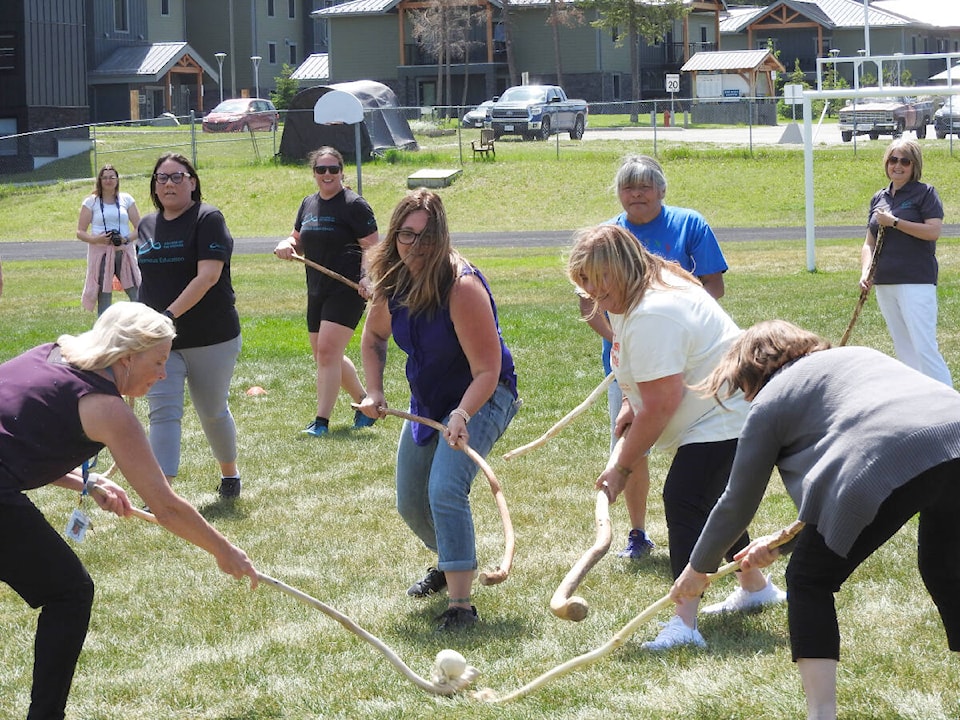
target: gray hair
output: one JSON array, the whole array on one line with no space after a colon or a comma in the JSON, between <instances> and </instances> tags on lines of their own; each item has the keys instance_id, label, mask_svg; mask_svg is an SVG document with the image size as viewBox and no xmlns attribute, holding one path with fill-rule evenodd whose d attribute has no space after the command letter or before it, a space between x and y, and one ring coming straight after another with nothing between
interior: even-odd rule
<instances>
[{"instance_id":1,"label":"gray hair","mask_svg":"<svg viewBox=\"0 0 960 720\"><path fill-rule=\"evenodd\" d=\"M617 193L625 187L631 187L643 184L652 184L664 194L667 188L667 181L662 167L657 160L649 156L630 154L623 159L614 179L614 192Z\"/></svg>"},{"instance_id":2,"label":"gray hair","mask_svg":"<svg viewBox=\"0 0 960 720\"><path fill-rule=\"evenodd\" d=\"M63 334L57 340L63 359L76 367L87 370L105 369L121 359L148 350L165 341L172 340L175 335L173 321L144 304L136 302L119 302L112 305L97 320L92 329L77 336Z\"/></svg>"}]
</instances>

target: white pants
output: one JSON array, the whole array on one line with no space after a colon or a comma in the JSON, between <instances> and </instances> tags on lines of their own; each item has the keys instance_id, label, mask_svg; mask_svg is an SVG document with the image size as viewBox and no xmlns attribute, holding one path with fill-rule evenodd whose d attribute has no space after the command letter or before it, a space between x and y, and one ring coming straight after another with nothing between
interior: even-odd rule
<instances>
[{"instance_id":1,"label":"white pants","mask_svg":"<svg viewBox=\"0 0 960 720\"><path fill-rule=\"evenodd\" d=\"M937 336L937 287L932 284L892 284L875 286L877 301L893 341L896 356L900 361L924 374L949 386L953 386L950 371L938 349Z\"/></svg>"}]
</instances>

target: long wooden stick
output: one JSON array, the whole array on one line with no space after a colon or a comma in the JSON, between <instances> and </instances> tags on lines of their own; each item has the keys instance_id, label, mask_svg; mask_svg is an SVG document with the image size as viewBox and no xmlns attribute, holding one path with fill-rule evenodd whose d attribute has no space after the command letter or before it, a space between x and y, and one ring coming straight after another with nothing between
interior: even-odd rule
<instances>
[{"instance_id":1,"label":"long wooden stick","mask_svg":"<svg viewBox=\"0 0 960 720\"><path fill-rule=\"evenodd\" d=\"M573 420L584 412L604 393L614 380L614 374L611 372L588 396L585 400L565 415L539 438L527 444L514 449L503 455L503 460L510 460L525 454L544 445L549 440L570 424Z\"/></svg>"},{"instance_id":2,"label":"long wooden stick","mask_svg":"<svg viewBox=\"0 0 960 720\"><path fill-rule=\"evenodd\" d=\"M464 445L460 448L477 464L487 479L501 518L504 533L505 545L503 556L499 565L492 570L481 572L478 578L481 584L487 586L501 583L508 578L515 552L515 536L508 508L499 481L490 466L483 457L468 445ZM442 433L446 430L446 426L434 420L390 408L385 408L384 413L422 424L433 428ZM359 409L359 405L353 404L352 408Z\"/></svg>"},{"instance_id":3,"label":"long wooden stick","mask_svg":"<svg viewBox=\"0 0 960 720\"><path fill-rule=\"evenodd\" d=\"M395 668L408 679L425 691L439 695L451 695L463 689L479 675L479 670L468 665L458 677L441 676L430 681L420 676L407 666L391 648L378 638L367 631L346 615L315 598L279 580L258 571L258 580L281 591L307 605L314 607L338 622L344 627L380 651ZM157 524L157 518L151 513L134 507L131 514L145 521ZM102 492L96 485L95 490Z\"/></svg>"},{"instance_id":4,"label":"long wooden stick","mask_svg":"<svg viewBox=\"0 0 960 720\"><path fill-rule=\"evenodd\" d=\"M550 602L550 610L559 618L579 622L587 616L589 608L587 601L581 596L571 596L587 574L608 551L612 540L612 530L609 513L609 500L606 489L597 492L595 506L596 539L594 543L571 568L558 587Z\"/></svg>"},{"instance_id":5,"label":"long wooden stick","mask_svg":"<svg viewBox=\"0 0 960 720\"><path fill-rule=\"evenodd\" d=\"M867 276L865 288L861 288L861 292L850 321L839 343L839 346L845 346L851 335L854 327L857 322L869 294L873 279L875 275L878 259L882 248L885 228L884 226L879 226L877 238Z\"/></svg>"},{"instance_id":6,"label":"long wooden stick","mask_svg":"<svg viewBox=\"0 0 960 720\"><path fill-rule=\"evenodd\" d=\"M568 673L577 668L595 662L623 644L636 630L659 612L673 603L668 593L640 613L603 645L590 652L583 654L556 667L536 678L526 685L504 696L499 696L489 688L482 689L473 693L473 697L484 702L500 704L512 701L531 693L546 683ZM780 531L767 547L773 549L787 543L800 532L805 524L799 520ZM740 561L732 561L708 576L711 581L735 572L740 566Z\"/></svg>"},{"instance_id":7,"label":"long wooden stick","mask_svg":"<svg viewBox=\"0 0 960 720\"><path fill-rule=\"evenodd\" d=\"M359 292L361 286L356 282L337 272L306 258L294 252L291 258L345 284Z\"/></svg>"}]
</instances>

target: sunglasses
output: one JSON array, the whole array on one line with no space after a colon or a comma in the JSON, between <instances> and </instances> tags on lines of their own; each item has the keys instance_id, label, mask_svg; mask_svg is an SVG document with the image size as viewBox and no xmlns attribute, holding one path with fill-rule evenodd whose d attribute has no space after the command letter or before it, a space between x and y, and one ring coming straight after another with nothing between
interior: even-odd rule
<instances>
[{"instance_id":1,"label":"sunglasses","mask_svg":"<svg viewBox=\"0 0 960 720\"><path fill-rule=\"evenodd\" d=\"M329 173L330 174L338 174L343 168L339 165L330 166L324 165L315 165L313 169L315 173L321 175Z\"/></svg>"},{"instance_id":2,"label":"sunglasses","mask_svg":"<svg viewBox=\"0 0 960 720\"><path fill-rule=\"evenodd\" d=\"M187 172L182 172L166 173L158 172L154 174L154 178L158 184L166 184L168 180L173 182L173 184L178 185L182 183L184 179L192 176Z\"/></svg>"},{"instance_id":3,"label":"sunglasses","mask_svg":"<svg viewBox=\"0 0 960 720\"><path fill-rule=\"evenodd\" d=\"M905 157L891 156L887 160L888 164L892 165L896 165L898 164L904 167L909 167L912 163L912 159Z\"/></svg>"}]
</instances>

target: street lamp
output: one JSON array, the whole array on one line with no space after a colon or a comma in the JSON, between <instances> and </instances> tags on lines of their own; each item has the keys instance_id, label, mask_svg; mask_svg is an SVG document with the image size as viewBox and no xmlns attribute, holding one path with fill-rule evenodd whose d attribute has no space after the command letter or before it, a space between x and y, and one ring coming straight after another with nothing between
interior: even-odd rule
<instances>
[{"instance_id":1,"label":"street lamp","mask_svg":"<svg viewBox=\"0 0 960 720\"><path fill-rule=\"evenodd\" d=\"M226 57L226 53L222 52L215 53L215 57L218 63L218 81L220 92L220 102L223 103L223 84L222 73L223 63Z\"/></svg>"},{"instance_id":2,"label":"street lamp","mask_svg":"<svg viewBox=\"0 0 960 720\"><path fill-rule=\"evenodd\" d=\"M253 64L254 73L255 81L255 97L260 97L259 88L259 65L262 57L258 55L255 55L250 58Z\"/></svg>"}]
</instances>

